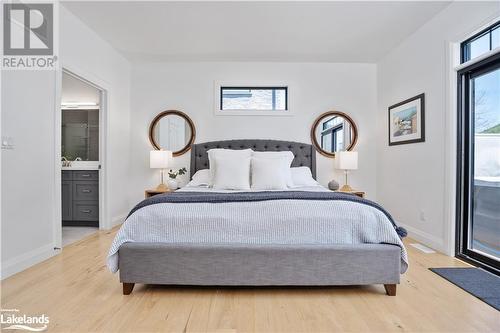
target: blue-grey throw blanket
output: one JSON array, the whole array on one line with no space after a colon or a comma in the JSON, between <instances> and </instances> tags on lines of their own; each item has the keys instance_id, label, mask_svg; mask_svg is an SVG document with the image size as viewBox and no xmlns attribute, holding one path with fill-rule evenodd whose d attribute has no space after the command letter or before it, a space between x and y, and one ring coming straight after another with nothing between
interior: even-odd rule
<instances>
[{"instance_id":1,"label":"blue-grey throw blanket","mask_svg":"<svg viewBox=\"0 0 500 333\"><path fill-rule=\"evenodd\" d=\"M311 245L334 244L388 244L401 247L401 274L408 269L407 253L401 239L406 233L404 229L396 226L391 216L381 207L375 203L349 194L333 192L293 191L279 192L273 191L257 192L216 193L207 191L199 192L180 191L146 199L134 208L118 232L110 248L107 262L110 270L115 273L119 268L118 252L122 244L130 242L155 243L231 244L264 245L285 245L295 244Z\"/></svg>"},{"instance_id":2,"label":"blue-grey throw blanket","mask_svg":"<svg viewBox=\"0 0 500 333\"><path fill-rule=\"evenodd\" d=\"M308 191L272 191L250 192L222 193L206 192L179 192L156 195L142 201L133 208L128 215L127 218L140 209L147 206L164 203L218 203L241 202L269 201L272 200L311 200L334 201L349 201L372 207L380 211L387 217L394 227L398 235L402 238L407 236L407 231L402 227L397 226L392 217L385 209L378 204L374 202L349 193L336 192Z\"/></svg>"}]
</instances>

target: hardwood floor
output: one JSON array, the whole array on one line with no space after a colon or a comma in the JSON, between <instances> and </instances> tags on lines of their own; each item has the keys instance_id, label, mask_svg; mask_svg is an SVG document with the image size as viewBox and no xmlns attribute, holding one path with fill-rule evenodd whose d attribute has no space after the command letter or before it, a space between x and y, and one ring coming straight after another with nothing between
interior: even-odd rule
<instances>
[{"instance_id":1,"label":"hardwood floor","mask_svg":"<svg viewBox=\"0 0 500 333\"><path fill-rule=\"evenodd\" d=\"M410 269L403 277L396 297L385 296L384 286L312 288L192 288L136 285L131 295L124 296L117 275L110 274L105 265L105 258L116 229L112 231L101 231L65 248L61 254L1 282L2 309L18 308L24 314L46 314L50 319L48 332L248 332L252 331L263 332L390 332L394 331L427 332L497 332L500 327L500 312L429 271L428 267L466 266L462 262L440 254L425 254L408 245Z\"/></svg>"}]
</instances>

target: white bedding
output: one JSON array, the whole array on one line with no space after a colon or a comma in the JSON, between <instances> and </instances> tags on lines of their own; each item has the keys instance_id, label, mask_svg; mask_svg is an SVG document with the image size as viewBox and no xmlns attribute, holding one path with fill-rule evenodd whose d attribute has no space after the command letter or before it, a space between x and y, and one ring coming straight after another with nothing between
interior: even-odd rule
<instances>
[{"instance_id":1,"label":"white bedding","mask_svg":"<svg viewBox=\"0 0 500 333\"><path fill-rule=\"evenodd\" d=\"M223 193L247 192L258 192L262 190L227 190L215 189L208 186L186 186L176 191L186 192L184 191L197 192L202 192ZM318 184L317 185L307 186L302 186L290 187L285 190L275 190L278 191L329 191L328 189ZM268 190L271 191L273 190Z\"/></svg>"},{"instance_id":2,"label":"white bedding","mask_svg":"<svg viewBox=\"0 0 500 333\"><path fill-rule=\"evenodd\" d=\"M406 271L408 264L406 250L394 227L386 215L376 208L356 202L340 200L335 201L319 200L287 200L211 203L158 203L138 209L126 220L117 234L110 249L108 259L108 267L113 272L118 271L118 251L121 245L127 242L146 242L223 244L272 244L277 245L296 244L313 245L328 244L359 244L366 243L379 244L383 243L396 245L401 248L402 272ZM205 191L225 193L234 191L215 190L205 187L184 187L181 191ZM329 191L323 187L319 185L289 189L303 191Z\"/></svg>"}]
</instances>

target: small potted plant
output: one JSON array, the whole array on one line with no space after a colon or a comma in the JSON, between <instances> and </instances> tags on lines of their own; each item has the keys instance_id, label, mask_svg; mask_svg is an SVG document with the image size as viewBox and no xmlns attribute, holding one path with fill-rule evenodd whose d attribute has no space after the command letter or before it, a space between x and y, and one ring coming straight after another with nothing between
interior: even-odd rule
<instances>
[{"instance_id":1,"label":"small potted plant","mask_svg":"<svg viewBox=\"0 0 500 333\"><path fill-rule=\"evenodd\" d=\"M167 185L170 190L175 190L179 187L178 185L177 176L186 174L187 173L187 169L184 167L175 171L171 169L170 169L168 173L169 177L169 180L167 181Z\"/></svg>"}]
</instances>

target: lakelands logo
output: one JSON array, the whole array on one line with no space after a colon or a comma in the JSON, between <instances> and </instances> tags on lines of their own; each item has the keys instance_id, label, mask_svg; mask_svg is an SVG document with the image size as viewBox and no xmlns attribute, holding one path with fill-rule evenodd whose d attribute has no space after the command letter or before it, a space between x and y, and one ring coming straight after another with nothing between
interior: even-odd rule
<instances>
[{"instance_id":1,"label":"lakelands logo","mask_svg":"<svg viewBox=\"0 0 500 333\"><path fill-rule=\"evenodd\" d=\"M3 54L2 65L3 69L53 69L57 58L54 54L54 5L51 3L4 3L3 8Z\"/></svg>"},{"instance_id":2,"label":"lakelands logo","mask_svg":"<svg viewBox=\"0 0 500 333\"><path fill-rule=\"evenodd\" d=\"M22 315L18 309L1 309L0 318L1 330L23 330L35 332L41 332L47 330L49 322L49 317L44 314L35 316L23 314Z\"/></svg>"}]
</instances>

